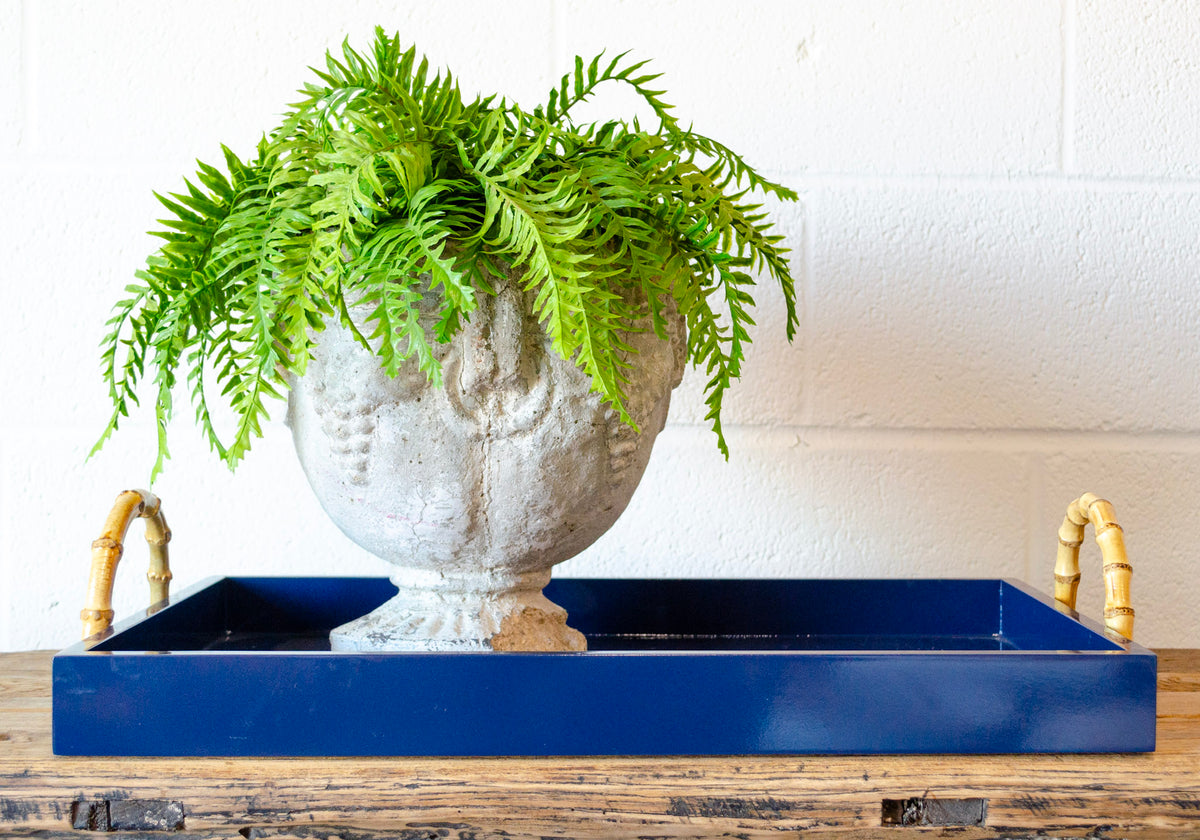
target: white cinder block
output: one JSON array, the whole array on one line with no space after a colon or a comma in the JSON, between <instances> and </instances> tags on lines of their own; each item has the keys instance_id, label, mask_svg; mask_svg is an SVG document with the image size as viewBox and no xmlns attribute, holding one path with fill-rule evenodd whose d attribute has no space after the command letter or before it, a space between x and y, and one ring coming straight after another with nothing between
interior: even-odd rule
<instances>
[{"instance_id":1,"label":"white cinder block","mask_svg":"<svg viewBox=\"0 0 1200 840\"><path fill-rule=\"evenodd\" d=\"M804 460L814 485L814 531L806 537L821 577L1025 577L1026 517L1023 500L1027 481L1027 460L1019 453L990 452L985 448L960 450L855 448L853 436L830 447L808 452Z\"/></svg>"},{"instance_id":2,"label":"white cinder block","mask_svg":"<svg viewBox=\"0 0 1200 840\"><path fill-rule=\"evenodd\" d=\"M1200 474L1200 453L1194 443L1184 451L1171 451L1132 442L1127 452L1102 447L1089 452L1078 447L1049 453L1040 461L1040 502L1033 546L1045 546L1035 580L1050 592L1057 531L1069 502L1090 491L1112 502L1123 531L1130 562L1134 570L1130 596L1136 613L1134 632L1136 641L1151 647L1200 647L1200 586L1195 578L1196 539L1190 511L1200 509L1200 490L1194 477ZM1082 613L1103 622L1104 589L1101 556L1090 525L1080 552L1081 579L1077 606Z\"/></svg>"},{"instance_id":3,"label":"white cinder block","mask_svg":"<svg viewBox=\"0 0 1200 840\"><path fill-rule=\"evenodd\" d=\"M82 425L99 435L111 409L100 371L100 345L113 304L124 297L123 290L158 241L144 234L161 211L142 172L93 174L39 164L23 172L4 172L5 187L21 198L21 213L4 227L9 276L5 329L0 332L0 352L5 362L0 368L0 426ZM153 394L146 389L142 405L153 406Z\"/></svg>"},{"instance_id":4,"label":"white cinder block","mask_svg":"<svg viewBox=\"0 0 1200 840\"><path fill-rule=\"evenodd\" d=\"M983 450L930 451L856 446L852 439L810 441L806 433L739 427L727 430L733 454L728 464L712 453L701 429L668 428L659 439L649 470L624 517L596 545L562 567L562 573L581 576L876 577L1024 577L1026 518L1023 499L1028 475L1024 456Z\"/></svg>"},{"instance_id":5,"label":"white cinder block","mask_svg":"<svg viewBox=\"0 0 1200 840\"><path fill-rule=\"evenodd\" d=\"M812 532L812 479L806 458L793 433L733 428L727 431L734 456L727 462L721 458L705 429L668 426L658 438L649 466L629 507L611 530L582 554L558 567L556 575L586 577L803 577L810 571L811 551L806 543Z\"/></svg>"},{"instance_id":6,"label":"white cinder block","mask_svg":"<svg viewBox=\"0 0 1200 840\"><path fill-rule=\"evenodd\" d=\"M1191 0L1169 0L1147 4L1133 0L1079 0L1077 14L1077 51L1075 127L1076 163L1079 173L1137 177L1194 178L1200 175L1200 50L1200 10Z\"/></svg>"},{"instance_id":7,"label":"white cinder block","mask_svg":"<svg viewBox=\"0 0 1200 840\"><path fill-rule=\"evenodd\" d=\"M323 66L327 48L339 56L344 37L359 51L369 51L375 24L400 33L402 42L417 44L436 67L450 66L467 95L497 92L513 97L541 96L549 85L545 58L552 25L548 0L527 0L501 5L479 1L435 8L426 3L366 2L332 7L322 2L279 0L252 4L223 0L200 4L88 3L75 0L51 0L31 5L36 12L34 34L39 60L31 70L32 95L37 99L42 154L99 162L140 164L164 160L182 175L194 171L194 158L219 163L221 142L248 158L262 134L274 127L303 84L316 80L308 67Z\"/></svg>"},{"instance_id":8,"label":"white cinder block","mask_svg":"<svg viewBox=\"0 0 1200 840\"><path fill-rule=\"evenodd\" d=\"M6 104L0 115L0 150L8 157L22 148L26 126L24 75L25 59L22 42L22 32L23 4L11 0L0 7L0 100Z\"/></svg>"},{"instance_id":9,"label":"white cinder block","mask_svg":"<svg viewBox=\"0 0 1200 840\"><path fill-rule=\"evenodd\" d=\"M1059 5L1041 2L966 4L934 0L840 4L790 0L765 3L605 2L563 5L560 50L566 57L632 49L650 59L682 121L742 152L751 163L777 170L830 172L984 173L1052 171L1058 162L1061 59ZM591 116L605 113L598 103Z\"/></svg>"},{"instance_id":10,"label":"white cinder block","mask_svg":"<svg viewBox=\"0 0 1200 840\"><path fill-rule=\"evenodd\" d=\"M814 423L831 426L855 426L1196 431L1200 424L1193 397L1200 392L1200 343L1196 340L1194 312L1200 311L1200 256L1194 246L1194 221L1200 211L1200 197L1187 191L1115 191L1065 187L994 189L967 186L828 190L814 211L814 264L811 287Z\"/></svg>"}]
</instances>

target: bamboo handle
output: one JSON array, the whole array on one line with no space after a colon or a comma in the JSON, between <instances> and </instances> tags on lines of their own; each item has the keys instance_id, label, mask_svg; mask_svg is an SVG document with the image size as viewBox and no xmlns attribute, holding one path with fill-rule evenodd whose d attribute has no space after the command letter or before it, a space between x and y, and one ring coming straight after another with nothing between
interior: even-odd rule
<instances>
[{"instance_id":1,"label":"bamboo handle","mask_svg":"<svg viewBox=\"0 0 1200 840\"><path fill-rule=\"evenodd\" d=\"M1079 549L1084 540L1084 529L1089 521L1094 525L1096 543L1101 547L1106 593L1104 615L1106 627L1127 639L1132 639L1134 611L1130 604L1130 584L1132 568L1127 559L1122 530L1116 519L1112 504L1088 492L1071 503L1058 532L1058 551L1055 569L1055 598L1074 610L1080 573L1078 561Z\"/></svg>"},{"instance_id":2,"label":"bamboo handle","mask_svg":"<svg viewBox=\"0 0 1200 840\"><path fill-rule=\"evenodd\" d=\"M86 605L81 612L84 639L104 631L110 627L113 619L112 595L115 572L124 550L123 542L133 519L140 517L146 520L145 535L150 551L150 564L147 576L150 586L150 604L154 605L168 598L171 577L167 547L172 535L162 514L160 500L148 491L138 490L126 490L119 494L105 522L102 534L92 544L92 556Z\"/></svg>"}]
</instances>

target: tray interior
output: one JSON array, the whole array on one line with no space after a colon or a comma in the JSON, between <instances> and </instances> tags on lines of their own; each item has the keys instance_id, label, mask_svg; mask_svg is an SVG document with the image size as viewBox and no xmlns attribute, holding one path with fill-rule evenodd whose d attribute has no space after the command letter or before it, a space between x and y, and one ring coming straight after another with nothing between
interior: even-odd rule
<instances>
[{"instance_id":1,"label":"tray interior","mask_svg":"<svg viewBox=\"0 0 1200 840\"><path fill-rule=\"evenodd\" d=\"M645 651L1099 651L1123 649L1094 624L1023 585L1005 580L624 580L555 579L546 590L547 596L567 609L571 624L588 637L589 652ZM96 651L200 651L249 652L328 651L328 631L383 604L396 590L385 578L219 578L180 593L168 607L150 616L118 625L114 634L90 649Z\"/></svg>"}]
</instances>

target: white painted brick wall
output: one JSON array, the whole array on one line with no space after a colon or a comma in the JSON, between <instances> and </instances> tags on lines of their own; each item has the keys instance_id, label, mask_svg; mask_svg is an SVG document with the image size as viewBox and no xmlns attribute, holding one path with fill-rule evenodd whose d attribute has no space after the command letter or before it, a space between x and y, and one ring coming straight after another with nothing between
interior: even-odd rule
<instances>
[{"instance_id":1,"label":"white painted brick wall","mask_svg":"<svg viewBox=\"0 0 1200 840\"><path fill-rule=\"evenodd\" d=\"M82 461L108 413L95 352L110 305L154 243L143 233L158 213L150 190L176 190L194 158L215 159L220 141L246 152L327 50L347 36L362 45L376 23L398 31L459 77L463 87L535 103L576 55L628 49L652 60L683 119L728 143L802 194L777 215L793 249L804 331L792 347L783 340L781 296L764 284L752 357L726 411L732 459L724 463L703 423L702 376L686 379L638 495L612 532L560 570L566 574L640 576L1015 576L1049 589L1057 525L1067 502L1089 488L1111 497L1127 530L1140 640L1155 646L1200 646L1194 517L1200 503L1200 3L1123 0L896 0L873 2L505 2L87 2L79 0L3 0L0 4L0 235L4 256L0 383L0 649L59 648L75 639L90 544L116 491L146 482L154 433L147 417L129 425L96 460ZM236 476L215 463L183 416L173 431L174 460L157 486L176 536L172 556L180 586L214 574L386 574L384 566L342 538L307 490L278 417ZM138 610L144 597L138 530L117 587L118 612ZM1098 614L1102 599L1098 554L1090 541L1084 556L1083 611ZM630 101L618 95L594 103L595 113Z\"/></svg>"}]
</instances>

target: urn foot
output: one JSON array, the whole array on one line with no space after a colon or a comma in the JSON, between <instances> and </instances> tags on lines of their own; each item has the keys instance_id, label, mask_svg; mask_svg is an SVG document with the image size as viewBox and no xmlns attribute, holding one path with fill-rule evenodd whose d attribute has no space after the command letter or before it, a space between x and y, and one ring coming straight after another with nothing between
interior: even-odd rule
<instances>
[{"instance_id":1,"label":"urn foot","mask_svg":"<svg viewBox=\"0 0 1200 840\"><path fill-rule=\"evenodd\" d=\"M567 624L567 611L547 599L540 591L550 580L550 571L514 575L486 573L445 576L425 571L407 569L391 577L400 590L397 595L367 615L334 629L329 636L333 651L586 651L586 638Z\"/></svg>"}]
</instances>

